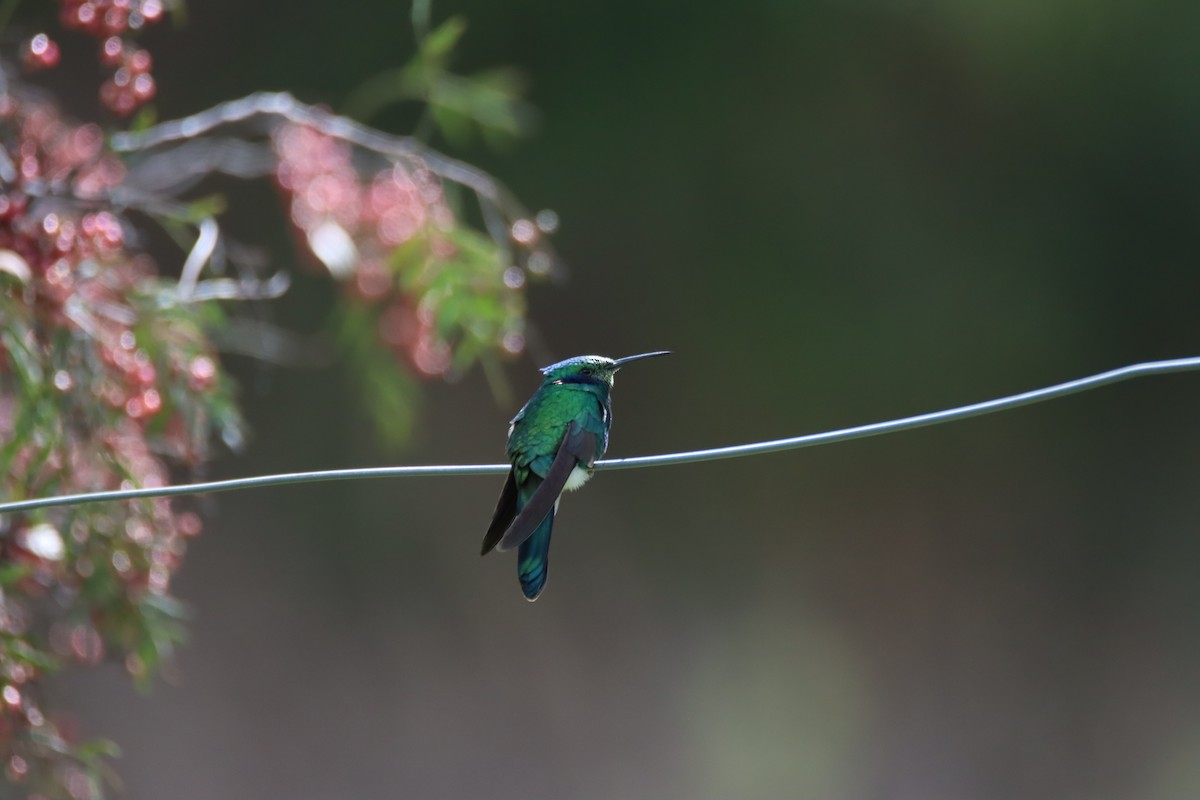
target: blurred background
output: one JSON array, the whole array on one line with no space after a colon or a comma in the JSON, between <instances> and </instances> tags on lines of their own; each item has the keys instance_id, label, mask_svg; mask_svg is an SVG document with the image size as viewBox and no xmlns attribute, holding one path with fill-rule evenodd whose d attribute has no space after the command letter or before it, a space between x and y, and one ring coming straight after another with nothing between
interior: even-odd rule
<instances>
[{"instance_id":1,"label":"blurred background","mask_svg":"<svg viewBox=\"0 0 1200 800\"><path fill-rule=\"evenodd\" d=\"M354 797L513 798L1168 799L1200 796L1200 493L1195 488L1200 380L1180 376L1147 379L1012 413L870 440L743 460L604 474L562 504L547 591L534 606L521 599L511 555L477 557L502 479L469 477L313 485L215 496L176 587L195 613L173 677L141 696L116 667L69 675L58 683L59 702L82 707L84 729L119 741L129 797L180 800ZM534 135L509 150L446 148L500 177L531 207L556 209L569 281L532 287L530 316L548 359L672 348L676 355L620 374L610 456L648 454L775 438L891 418L999 396L1141 360L1200 354L1196 233L1200 196L1200 5L1157 2L680 2L438 1L434 19L464 13L470 24L455 67L517 66L541 119ZM407 2L189 2L186 28L151 32L163 119L259 90L282 89L335 108L362 82L412 54ZM498 403L478 370L456 383L426 385L415 438L403 449L380 443L343 370L286 371L237 362L253 438L248 453L218 462L211 477L375 464L499 462L508 420L538 381L536 356L511 362L512 404ZM276 311L281 322L302 330L329 302L302 281Z\"/></svg>"}]
</instances>

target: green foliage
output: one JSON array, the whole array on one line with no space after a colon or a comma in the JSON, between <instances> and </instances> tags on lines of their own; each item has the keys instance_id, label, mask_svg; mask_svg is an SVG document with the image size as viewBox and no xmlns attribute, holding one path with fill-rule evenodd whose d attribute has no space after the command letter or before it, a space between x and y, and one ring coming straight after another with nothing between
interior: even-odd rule
<instances>
[{"instance_id":1,"label":"green foliage","mask_svg":"<svg viewBox=\"0 0 1200 800\"><path fill-rule=\"evenodd\" d=\"M405 439L415 423L419 378L454 377L481 360L523 348L525 278L545 273L529 263L551 263L539 230L513 197L487 175L405 139L349 125L325 111L295 103L290 115L275 106L258 112L278 118L231 149L210 130L232 119L214 109L215 124L184 127L144 149L164 178L151 189L127 185L128 168L109 147L143 156L120 144L174 125L155 125L150 55L128 38L163 7L139 2L93 24L87 11L62 16L63 24L103 40L102 65L111 75L100 88L100 101L117 116L132 119L123 137L61 119L53 106L11 81L0 87L0 163L21 168L0 190L0 501L165 484L206 464L217 440L236 450L246 439L235 386L222 368L211 334L228 326L227 307L212 299L257 300L254 282L203 274L248 250L217 229L227 201L223 195L188 197L197 152L210 173L244 174L220 164L221 155L253 153L270 166L300 240L345 290L332 320L337 343L381 432L391 442ZM161 497L106 505L64 507L0 517L0 761L11 784L50 800L98 800L115 781L104 764L117 750L105 741L77 742L40 709L43 677L71 665L118 662L144 690L185 639L185 610L170 593L171 580L201 522L196 514ZM451 142L479 136L498 145L524 130L521 82L511 70L492 70L464 79L448 69L466 24L455 17L424 36L410 64L365 86L356 100L364 117L393 102L418 101ZM160 277L139 228L150 223L188 255L181 281ZM460 184L482 204L490 232L483 233L450 202ZM57 43L53 50L26 65L47 70L57 64ZM173 157L186 178L172 184ZM182 3L170 2L174 19L181 20ZM413 11L428 16L428 2Z\"/></svg>"},{"instance_id":2,"label":"green foliage","mask_svg":"<svg viewBox=\"0 0 1200 800\"><path fill-rule=\"evenodd\" d=\"M420 40L418 51L405 66L381 72L359 86L344 103L345 114L368 121L390 105L414 102L423 104L426 112L447 140L461 147L479 137L493 147L506 147L527 132L533 118L532 109L521 100L526 84L519 72L510 68L492 68L465 77L450 72L453 52L466 30L466 22L460 17L451 17Z\"/></svg>"},{"instance_id":3,"label":"green foliage","mask_svg":"<svg viewBox=\"0 0 1200 800\"><path fill-rule=\"evenodd\" d=\"M145 261L120 250L91 253L84 248L30 273L24 282L6 273L0 280L0 494L5 500L166 482L168 461L193 466L207 460L210 441L218 435L228 443L240 442L242 425L231 381L223 375L208 343L208 326L222 323L223 315L216 305L179 303L173 283L148 275ZM40 708L40 677L72 663L93 664L109 658L120 662L144 689L183 637L182 608L168 593L171 575L181 562L186 539L199 531L199 518L160 499L116 505L75 507L4 516L0 521L0 758L28 790L64 798L64 786L86 786L86 797L101 798L108 775L103 759L115 752L108 743L68 740ZM42 250L35 233L5 243L30 255Z\"/></svg>"}]
</instances>

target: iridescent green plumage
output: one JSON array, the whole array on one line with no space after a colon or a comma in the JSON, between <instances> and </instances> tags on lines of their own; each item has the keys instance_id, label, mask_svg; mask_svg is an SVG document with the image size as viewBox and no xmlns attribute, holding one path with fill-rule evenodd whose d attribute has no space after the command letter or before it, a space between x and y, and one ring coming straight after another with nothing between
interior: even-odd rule
<instances>
[{"instance_id":1,"label":"iridescent green plumage","mask_svg":"<svg viewBox=\"0 0 1200 800\"><path fill-rule=\"evenodd\" d=\"M525 597L534 601L545 587L550 539L559 497L563 491L577 489L590 477L594 463L606 451L611 420L611 391L614 373L625 364L638 359L668 354L662 351L615 360L599 356L580 356L544 368L542 384L511 422L507 449L512 468L507 479L490 526L483 541L482 553L518 547L518 574Z\"/></svg>"}]
</instances>

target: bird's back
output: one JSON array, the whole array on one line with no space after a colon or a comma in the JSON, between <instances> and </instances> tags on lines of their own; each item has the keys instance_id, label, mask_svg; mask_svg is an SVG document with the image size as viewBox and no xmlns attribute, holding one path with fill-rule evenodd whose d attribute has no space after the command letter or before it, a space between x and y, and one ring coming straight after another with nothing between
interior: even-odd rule
<instances>
[{"instance_id":1,"label":"bird's back","mask_svg":"<svg viewBox=\"0 0 1200 800\"><path fill-rule=\"evenodd\" d=\"M573 421L580 430L593 434L596 438L596 458L601 457L606 449L611 417L608 386L588 383L546 384L536 393L514 418L508 442L508 455L516 468L529 470L539 477L546 475L569 424Z\"/></svg>"}]
</instances>

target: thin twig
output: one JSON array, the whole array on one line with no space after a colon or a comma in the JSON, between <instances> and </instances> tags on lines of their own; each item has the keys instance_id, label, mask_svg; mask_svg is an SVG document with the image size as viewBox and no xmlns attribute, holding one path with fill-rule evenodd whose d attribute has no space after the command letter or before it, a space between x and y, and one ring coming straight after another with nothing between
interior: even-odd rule
<instances>
[{"instance_id":1,"label":"thin twig","mask_svg":"<svg viewBox=\"0 0 1200 800\"><path fill-rule=\"evenodd\" d=\"M1141 363L1027 392L946 410L842 429L764 442L688 452L598 461L595 469L606 470L669 465L756 455L851 440L949 422L1014 408L1085 391L1136 377L1200 370L1200 356ZM320 471L261 476L176 486L156 487L47 497L0 504L0 513L94 502L174 496L301 483L375 478L428 477L455 475L498 475L508 472L509 464L410 466Z\"/></svg>"},{"instance_id":2,"label":"thin twig","mask_svg":"<svg viewBox=\"0 0 1200 800\"><path fill-rule=\"evenodd\" d=\"M212 256L217 246L220 231L215 219L207 218L200 221L197 238L185 261L178 284L178 293L180 298L185 301L191 300L201 272Z\"/></svg>"}]
</instances>

